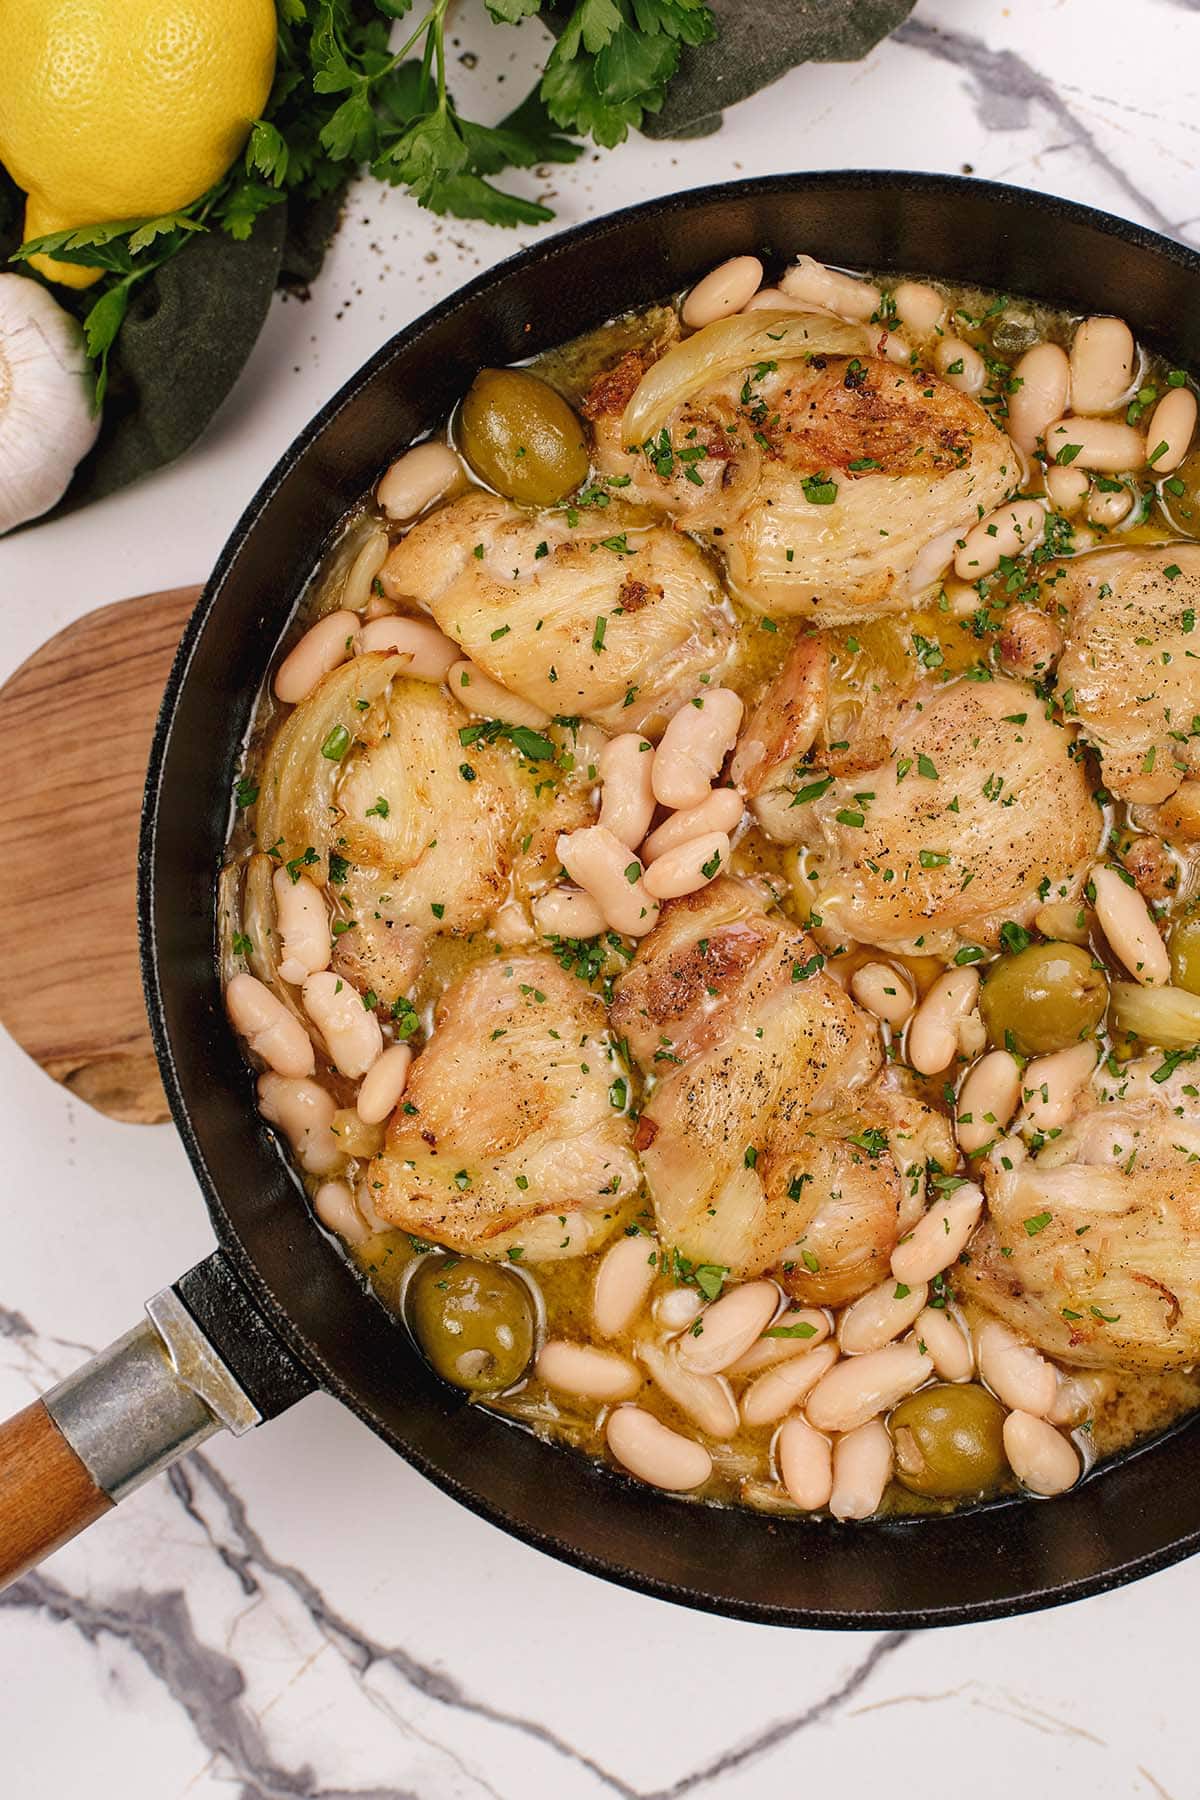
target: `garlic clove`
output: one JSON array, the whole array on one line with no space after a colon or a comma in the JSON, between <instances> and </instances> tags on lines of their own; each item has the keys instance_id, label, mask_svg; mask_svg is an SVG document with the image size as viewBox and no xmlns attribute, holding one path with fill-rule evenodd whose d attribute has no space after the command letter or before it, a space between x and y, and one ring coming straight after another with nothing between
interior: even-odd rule
<instances>
[{"instance_id":1,"label":"garlic clove","mask_svg":"<svg viewBox=\"0 0 1200 1800\"><path fill-rule=\"evenodd\" d=\"M80 326L36 280L18 274L0 272L0 535L48 510L64 495L78 462L93 447L101 420L92 410L93 380Z\"/></svg>"}]
</instances>

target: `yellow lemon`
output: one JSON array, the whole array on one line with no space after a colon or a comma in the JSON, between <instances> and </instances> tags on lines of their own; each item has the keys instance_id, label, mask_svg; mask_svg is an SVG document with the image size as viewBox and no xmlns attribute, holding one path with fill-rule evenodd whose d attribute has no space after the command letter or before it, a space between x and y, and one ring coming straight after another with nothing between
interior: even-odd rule
<instances>
[{"instance_id":1,"label":"yellow lemon","mask_svg":"<svg viewBox=\"0 0 1200 1800\"><path fill-rule=\"evenodd\" d=\"M27 195L25 237L30 238L86 224L166 213L188 205L217 181L240 151L271 90L276 50L275 0L0 0L0 160ZM33 263L45 276L79 288L98 278L98 272L39 256Z\"/></svg>"}]
</instances>

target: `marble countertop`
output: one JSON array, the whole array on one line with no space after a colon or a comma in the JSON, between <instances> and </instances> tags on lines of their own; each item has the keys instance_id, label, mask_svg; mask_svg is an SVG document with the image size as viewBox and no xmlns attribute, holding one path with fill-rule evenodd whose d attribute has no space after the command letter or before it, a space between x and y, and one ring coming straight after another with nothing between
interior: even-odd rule
<instances>
[{"instance_id":1,"label":"marble countertop","mask_svg":"<svg viewBox=\"0 0 1200 1800\"><path fill-rule=\"evenodd\" d=\"M1200 1563L1052 1614L937 1633L845 1636L787 1632L686 1613L555 1564L466 1513L403 1464L346 1411L319 1394L239 1443L218 1438L0 1598L0 1781L11 1800L58 1800L84 1791L107 1800L604 1800L821 1791L826 1779L851 1796L919 1757L926 1772L968 1783L981 1800L1072 1785L1102 1800L1195 1795L1187 1622L1200 1599ZM1200 0L921 0L911 21L862 65L802 68L729 114L719 135L689 144L632 143L539 182L564 225L651 195L743 174L852 165L965 171L1079 198L1200 243ZM247 496L305 420L384 339L471 275L532 236L430 218L397 193L366 184L353 194L347 223L309 303L278 300L246 372L203 443L171 469L108 502L0 545L0 679L63 624L105 601L203 578ZM10 1172L0 1216L0 1407L13 1411L139 1317L142 1301L208 1252L212 1236L181 1148L171 1129L114 1125L70 1099L0 1035L0 1117ZM461 72L494 112L523 86L541 27L523 26L501 73ZM483 35L464 24L458 54Z\"/></svg>"}]
</instances>

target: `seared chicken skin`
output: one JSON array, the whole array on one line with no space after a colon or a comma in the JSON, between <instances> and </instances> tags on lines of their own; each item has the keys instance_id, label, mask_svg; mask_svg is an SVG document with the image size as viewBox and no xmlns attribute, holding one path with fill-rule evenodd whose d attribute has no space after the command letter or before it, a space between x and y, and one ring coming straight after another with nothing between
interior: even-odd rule
<instances>
[{"instance_id":1,"label":"seared chicken skin","mask_svg":"<svg viewBox=\"0 0 1200 1800\"><path fill-rule=\"evenodd\" d=\"M505 687L554 715L582 715L613 731L655 731L726 658L734 637L718 585L701 551L688 539L661 525L641 523L629 508L587 508L571 526L564 512L527 513L499 497L475 492L452 503L415 527L391 552L379 576L387 595L419 602L473 662Z\"/></svg>"},{"instance_id":2,"label":"seared chicken skin","mask_svg":"<svg viewBox=\"0 0 1200 1800\"><path fill-rule=\"evenodd\" d=\"M436 1009L433 1036L413 1063L403 1106L393 1114L385 1149L369 1167L371 1203L390 1223L452 1249L499 1258L511 1249L533 1261L582 1253L600 1243L640 1180L629 1115L614 1105L609 1089L621 1072L600 998L543 954L494 958L474 967L446 991Z\"/></svg>"}]
</instances>

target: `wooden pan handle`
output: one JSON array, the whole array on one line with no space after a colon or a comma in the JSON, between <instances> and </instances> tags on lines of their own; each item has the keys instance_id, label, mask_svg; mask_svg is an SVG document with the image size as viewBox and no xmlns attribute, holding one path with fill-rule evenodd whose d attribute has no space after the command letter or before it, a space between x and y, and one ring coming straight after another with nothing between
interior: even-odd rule
<instances>
[{"instance_id":1,"label":"wooden pan handle","mask_svg":"<svg viewBox=\"0 0 1200 1800\"><path fill-rule=\"evenodd\" d=\"M111 1509L114 1501L96 1484L40 1399L0 1425L0 1587L6 1586Z\"/></svg>"}]
</instances>

